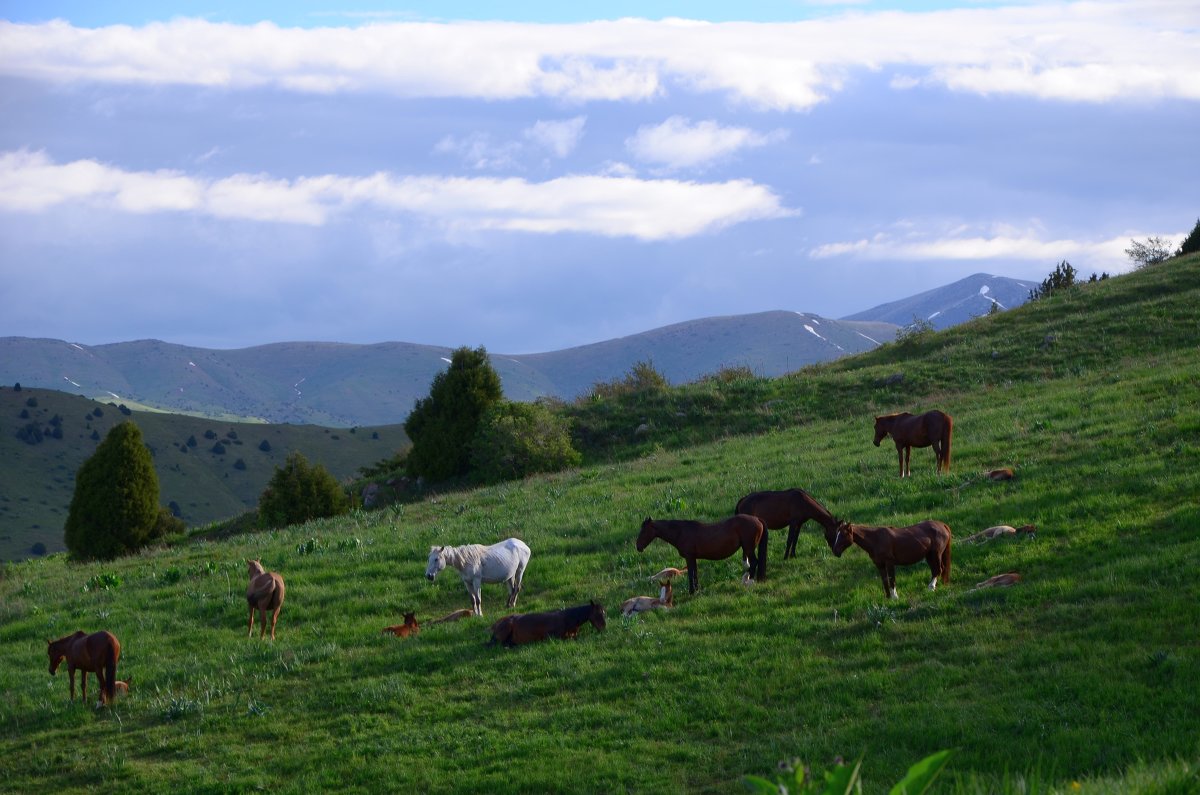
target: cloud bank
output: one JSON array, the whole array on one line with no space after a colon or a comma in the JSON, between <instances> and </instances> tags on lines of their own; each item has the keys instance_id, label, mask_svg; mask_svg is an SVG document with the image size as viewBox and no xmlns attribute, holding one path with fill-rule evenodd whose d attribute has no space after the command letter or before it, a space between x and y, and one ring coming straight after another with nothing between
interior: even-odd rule
<instances>
[{"instance_id":1,"label":"cloud bank","mask_svg":"<svg viewBox=\"0 0 1200 795\"><path fill-rule=\"evenodd\" d=\"M794 214L771 189L745 179L713 183L609 176L565 176L537 183L519 179L401 176L380 172L364 177L325 175L286 180L262 174L238 174L213 181L175 171L132 172L91 160L55 163L43 152L19 151L0 154L0 211L38 212L71 202L83 202L131 213L191 212L218 218L320 226L342 212L363 207L385 213L401 213L454 230L474 231L501 230L546 234L569 232L650 240L686 238L746 221L779 218Z\"/></svg>"},{"instance_id":2,"label":"cloud bank","mask_svg":"<svg viewBox=\"0 0 1200 795\"><path fill-rule=\"evenodd\" d=\"M646 101L670 91L719 92L757 108L787 111L806 110L840 90L856 70L894 70L897 90L927 84L978 94L1001 94L1084 102L1165 98L1200 99L1200 51L1196 44L1197 11L1192 0L1144 0L1140 2L1085 2L909 13L848 14L792 23L711 23L672 19L657 21L630 19L565 25L492 22L366 24L360 27L283 28L268 22L247 26L182 19L136 27L118 25L86 30L61 21L32 25L0 22L0 74L63 83L86 82L155 85L187 85L238 89L273 87L304 93L380 92L403 97L451 97L500 100L537 97L573 101Z\"/></svg>"}]
</instances>

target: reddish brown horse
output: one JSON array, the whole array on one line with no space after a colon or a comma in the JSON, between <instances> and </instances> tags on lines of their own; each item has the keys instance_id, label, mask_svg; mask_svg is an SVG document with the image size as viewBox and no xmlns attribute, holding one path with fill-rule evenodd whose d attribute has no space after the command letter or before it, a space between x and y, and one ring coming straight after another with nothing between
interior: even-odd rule
<instances>
[{"instance_id":1,"label":"reddish brown horse","mask_svg":"<svg viewBox=\"0 0 1200 795\"><path fill-rule=\"evenodd\" d=\"M260 629L260 638L265 637L267 611L272 611L271 632L272 641L275 639L275 628L285 596L285 586L282 576L275 572L265 572L259 560L248 560L249 583L247 593L249 612L248 637L252 637L254 618L256 609L261 614Z\"/></svg>"},{"instance_id":2,"label":"reddish brown horse","mask_svg":"<svg viewBox=\"0 0 1200 795\"><path fill-rule=\"evenodd\" d=\"M867 551L880 573L886 598L897 598L895 572L895 565L912 565L924 559L928 564L932 574L928 589L935 590L939 575L944 585L950 581L951 555L951 530L944 522L927 520L917 524L901 528L882 526L866 526L840 521L833 532L826 528L825 537L834 555L838 557L854 543Z\"/></svg>"},{"instance_id":3,"label":"reddish brown horse","mask_svg":"<svg viewBox=\"0 0 1200 795\"><path fill-rule=\"evenodd\" d=\"M597 631L603 631L606 626L606 614L602 605L592 601L585 605L553 611L510 615L494 623L491 629L492 637L488 645L499 643L505 646L514 646L554 638L567 639L576 637L581 626L590 621Z\"/></svg>"},{"instance_id":4,"label":"reddish brown horse","mask_svg":"<svg viewBox=\"0 0 1200 795\"><path fill-rule=\"evenodd\" d=\"M111 704L115 698L116 688L116 670L121 648L118 639L106 630L90 634L78 631L71 635L52 641L48 641L49 673L54 676L60 664L66 659L70 680L71 701L75 699L75 670L81 670L82 697L86 702L88 673L95 673L101 693L101 703Z\"/></svg>"},{"instance_id":5,"label":"reddish brown horse","mask_svg":"<svg viewBox=\"0 0 1200 795\"><path fill-rule=\"evenodd\" d=\"M953 420L949 415L939 410L933 410L920 415L914 415L904 412L875 417L875 430L874 445L878 447L883 439L890 434L895 442L899 459L900 477L911 475L910 467L911 447L932 447L935 454L935 471L948 473L950 469Z\"/></svg>"},{"instance_id":6,"label":"reddish brown horse","mask_svg":"<svg viewBox=\"0 0 1200 795\"><path fill-rule=\"evenodd\" d=\"M802 525L811 518L827 528L836 526L836 520L823 506L802 489L794 488L780 491L763 491L751 493L739 500L735 509L735 514L748 514L759 518L764 526L764 547L768 531L788 527L784 559L795 557L796 545Z\"/></svg>"},{"instance_id":7,"label":"reddish brown horse","mask_svg":"<svg viewBox=\"0 0 1200 795\"><path fill-rule=\"evenodd\" d=\"M636 548L640 553L656 538L660 538L674 546L687 562L689 593L694 593L698 586L697 559L718 560L728 558L740 548L747 566L746 578L764 579L766 570L766 533L762 521L756 517L744 514L739 514L711 524L690 520L654 520L646 517L636 541Z\"/></svg>"},{"instance_id":8,"label":"reddish brown horse","mask_svg":"<svg viewBox=\"0 0 1200 795\"><path fill-rule=\"evenodd\" d=\"M416 619L414 612L407 612L404 616L404 623L387 627L382 630L382 633L391 633L398 637L408 637L419 633L420 625Z\"/></svg>"}]
</instances>

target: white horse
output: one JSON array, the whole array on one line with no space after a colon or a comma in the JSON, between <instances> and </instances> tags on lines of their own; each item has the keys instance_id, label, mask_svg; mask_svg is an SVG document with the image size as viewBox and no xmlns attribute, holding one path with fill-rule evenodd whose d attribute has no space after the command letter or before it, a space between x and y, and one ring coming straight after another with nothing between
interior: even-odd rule
<instances>
[{"instance_id":1,"label":"white horse","mask_svg":"<svg viewBox=\"0 0 1200 795\"><path fill-rule=\"evenodd\" d=\"M431 546L426 573L427 580L433 581L437 574L449 564L457 569L472 600L472 610L475 615L482 615L481 598L481 583L506 582L509 586L508 608L516 606L518 594L522 587L523 575L531 554L529 547L519 539L511 538L490 546L471 544L457 547L447 546Z\"/></svg>"}]
</instances>

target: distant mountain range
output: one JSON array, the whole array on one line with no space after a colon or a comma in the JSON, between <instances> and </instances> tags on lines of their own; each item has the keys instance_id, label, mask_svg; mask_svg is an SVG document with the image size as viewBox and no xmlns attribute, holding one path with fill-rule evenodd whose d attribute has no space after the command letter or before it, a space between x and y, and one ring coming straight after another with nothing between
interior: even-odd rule
<instances>
[{"instance_id":1,"label":"distant mountain range","mask_svg":"<svg viewBox=\"0 0 1200 795\"><path fill-rule=\"evenodd\" d=\"M233 350L206 349L149 340L89 346L59 340L11 337L0 338L0 383L54 389L103 401L120 401L131 408L174 412L232 421L240 420L347 427L401 423L449 360L451 348L396 342L361 345L321 342L280 343ZM594 384L623 377L637 361L649 361L673 383L685 383L727 367L746 367L759 376L776 376L819 362L866 350L893 339L899 327L911 323L915 314L941 328L987 312L993 301L1005 309L1025 301L1031 286L1008 278L978 274L953 284L837 320L809 313L778 311L692 320L613 340L547 353L511 355L489 352L509 400L528 401L547 395L569 400L587 392Z\"/></svg>"},{"instance_id":2,"label":"distant mountain range","mask_svg":"<svg viewBox=\"0 0 1200 795\"><path fill-rule=\"evenodd\" d=\"M892 323L902 327L913 324L915 318L929 322L937 329L950 327L988 313L994 304L999 310L1011 309L1026 302L1030 292L1038 283L979 273L969 276L959 281L841 318L846 321L871 321Z\"/></svg>"}]
</instances>

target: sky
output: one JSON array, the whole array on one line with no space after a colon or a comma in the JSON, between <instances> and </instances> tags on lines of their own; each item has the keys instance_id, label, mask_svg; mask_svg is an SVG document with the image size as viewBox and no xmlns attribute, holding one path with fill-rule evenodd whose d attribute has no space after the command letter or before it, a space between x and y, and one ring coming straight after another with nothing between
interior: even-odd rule
<instances>
[{"instance_id":1,"label":"sky","mask_svg":"<svg viewBox=\"0 0 1200 795\"><path fill-rule=\"evenodd\" d=\"M1127 272L1129 241L1158 235L1177 245L1200 216L1200 3L1190 0L1119 2L843 1L527 3L331 2L16 2L0 0L0 336L47 337L91 345L150 338L209 348L237 348L283 341L408 342L514 354L550 351L616 338L691 319L782 309L838 318L981 272L1040 282L1064 258L1081 274Z\"/></svg>"}]
</instances>

